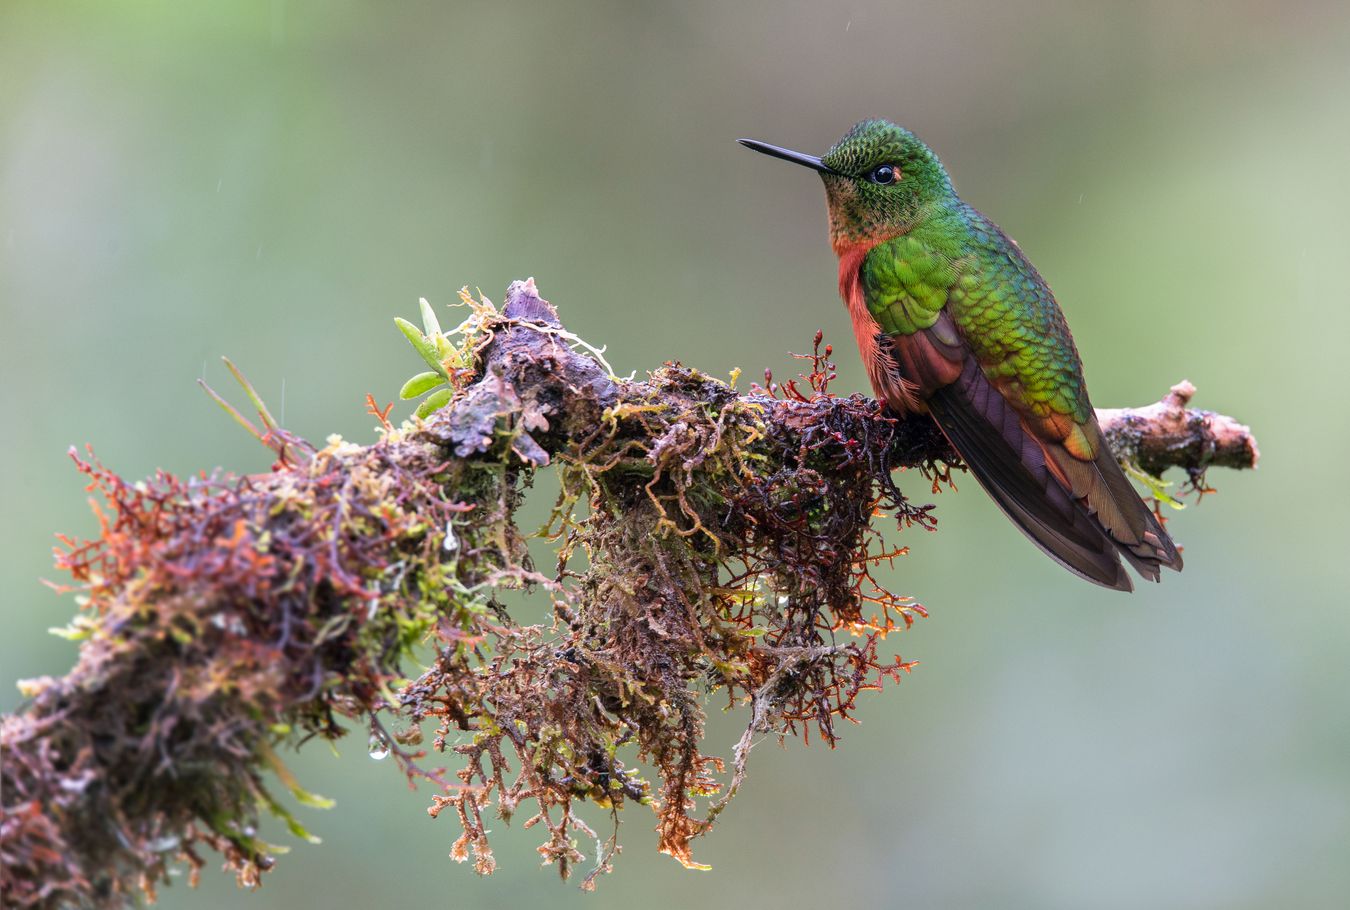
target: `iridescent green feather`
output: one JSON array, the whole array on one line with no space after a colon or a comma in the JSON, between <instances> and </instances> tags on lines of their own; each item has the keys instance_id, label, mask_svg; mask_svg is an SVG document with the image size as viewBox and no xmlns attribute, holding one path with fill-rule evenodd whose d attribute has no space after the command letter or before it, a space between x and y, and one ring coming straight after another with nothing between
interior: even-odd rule
<instances>
[{"instance_id":1,"label":"iridescent green feather","mask_svg":"<svg viewBox=\"0 0 1350 910\"><path fill-rule=\"evenodd\" d=\"M863 282L869 310L886 333L908 335L931 326L945 305L987 376L1016 391L1020 404L1035 415L1063 414L1082 424L1091 413L1080 362L1073 340L1050 290L1016 245L985 217L952 194L950 210L928 218L908 232L872 248L863 264Z\"/></svg>"}]
</instances>

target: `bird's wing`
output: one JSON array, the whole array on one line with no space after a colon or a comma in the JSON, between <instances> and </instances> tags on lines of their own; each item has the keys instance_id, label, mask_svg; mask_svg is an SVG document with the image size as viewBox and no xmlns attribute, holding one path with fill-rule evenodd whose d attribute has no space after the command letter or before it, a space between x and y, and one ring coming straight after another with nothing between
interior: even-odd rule
<instances>
[{"instance_id":1,"label":"bird's wing","mask_svg":"<svg viewBox=\"0 0 1350 910\"><path fill-rule=\"evenodd\" d=\"M932 328L905 335L886 336L902 375L919 385L928 409L983 488L1020 530L1048 555L1079 576L1108 587L1129 591L1131 584L1114 547L1085 507L1075 501L1048 466L1043 444L1025 427L1021 416L993 386L963 342L952 347L942 342ZM947 323L937 329L955 331L945 314L934 324Z\"/></svg>"},{"instance_id":2,"label":"bird's wing","mask_svg":"<svg viewBox=\"0 0 1350 910\"><path fill-rule=\"evenodd\" d=\"M1128 591L1132 585L1118 558L1122 554L1143 576L1157 581L1160 564L1180 569L1181 559L1169 537L1126 479L1104 441L1084 389L1076 350L1046 285L1008 240L1012 254L999 257L1013 274L977 274L989 266L962 267L949 286L947 302L926 327L915 327L914 309L889 321L915 330L885 335L899 374L909 381L979 482L1014 523L1046 553L1075 574L1107 587ZM872 280L868 303L883 327L888 323L884 307L912 304L901 288L890 304ZM1009 307L1009 294L1034 296L1015 301L1020 310Z\"/></svg>"}]
</instances>

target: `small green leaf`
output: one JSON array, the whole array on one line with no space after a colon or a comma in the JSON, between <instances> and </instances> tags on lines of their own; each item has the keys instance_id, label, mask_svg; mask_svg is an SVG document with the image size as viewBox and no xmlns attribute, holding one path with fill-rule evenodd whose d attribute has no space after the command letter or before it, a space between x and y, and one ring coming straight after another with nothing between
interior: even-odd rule
<instances>
[{"instance_id":1,"label":"small green leaf","mask_svg":"<svg viewBox=\"0 0 1350 910\"><path fill-rule=\"evenodd\" d=\"M451 340L444 335L439 335L434 338L435 345L443 363L447 360L451 361L454 366L459 367L464 366L459 352Z\"/></svg>"},{"instance_id":2,"label":"small green leaf","mask_svg":"<svg viewBox=\"0 0 1350 910\"><path fill-rule=\"evenodd\" d=\"M330 798L324 797L296 786L291 788L291 792L298 802L310 808L323 809L332 809L337 803Z\"/></svg>"},{"instance_id":3,"label":"small green leaf","mask_svg":"<svg viewBox=\"0 0 1350 910\"><path fill-rule=\"evenodd\" d=\"M395 317L394 320L397 326L414 346L416 349L426 342L426 338L418 328L408 321L400 317Z\"/></svg>"},{"instance_id":4,"label":"small green leaf","mask_svg":"<svg viewBox=\"0 0 1350 910\"><path fill-rule=\"evenodd\" d=\"M259 441L263 441L264 437L262 433L246 418L235 408L221 396L217 393L203 380L199 378L197 381L199 385L216 403L239 423L242 427Z\"/></svg>"},{"instance_id":5,"label":"small green leaf","mask_svg":"<svg viewBox=\"0 0 1350 910\"><path fill-rule=\"evenodd\" d=\"M437 318L431 305L425 298L420 298L419 301L425 333L428 337L435 338L441 335L442 331Z\"/></svg>"},{"instance_id":6,"label":"small green leaf","mask_svg":"<svg viewBox=\"0 0 1350 910\"><path fill-rule=\"evenodd\" d=\"M453 390L445 388L433 393L423 400L416 410L415 415L420 418L425 418L446 405L451 399Z\"/></svg>"},{"instance_id":7,"label":"small green leaf","mask_svg":"<svg viewBox=\"0 0 1350 910\"><path fill-rule=\"evenodd\" d=\"M49 634L74 642L87 640L96 628L96 623L88 617L83 615L76 615L66 627L52 627L47 630Z\"/></svg>"},{"instance_id":8,"label":"small green leaf","mask_svg":"<svg viewBox=\"0 0 1350 910\"><path fill-rule=\"evenodd\" d=\"M322 840L308 831L293 814L280 804L269 794L264 791L261 795L262 801L271 814L282 822L293 836L315 845L321 844ZM275 850L274 845L270 845Z\"/></svg>"},{"instance_id":9,"label":"small green leaf","mask_svg":"<svg viewBox=\"0 0 1350 910\"><path fill-rule=\"evenodd\" d=\"M312 808L329 809L336 805L333 800L310 792L303 788L293 774L268 743L264 741L259 746L260 757L271 767L276 775L301 804ZM262 796L268 807L273 813L287 822L289 828L299 836L318 844L318 839L312 838L299 824L269 793L264 790Z\"/></svg>"},{"instance_id":10,"label":"small green leaf","mask_svg":"<svg viewBox=\"0 0 1350 910\"><path fill-rule=\"evenodd\" d=\"M1180 510L1185 508L1185 504L1171 495L1167 488L1173 486L1172 482L1163 480L1144 471L1131 462L1127 461L1121 464L1125 473L1145 486L1153 498L1174 508Z\"/></svg>"},{"instance_id":11,"label":"small green leaf","mask_svg":"<svg viewBox=\"0 0 1350 910\"><path fill-rule=\"evenodd\" d=\"M408 400L417 398L445 382L443 378L439 373L432 371L427 371L414 376L405 383L399 393L401 399Z\"/></svg>"},{"instance_id":12,"label":"small green leaf","mask_svg":"<svg viewBox=\"0 0 1350 910\"><path fill-rule=\"evenodd\" d=\"M396 324L414 348L430 367L449 381L451 377L439 359L433 343L419 330L411 323L399 317L395 317Z\"/></svg>"},{"instance_id":13,"label":"small green leaf","mask_svg":"<svg viewBox=\"0 0 1350 910\"><path fill-rule=\"evenodd\" d=\"M278 425L254 388L232 361L227 357L222 356L222 360L235 379L243 389L258 413L266 429L275 429Z\"/></svg>"}]
</instances>

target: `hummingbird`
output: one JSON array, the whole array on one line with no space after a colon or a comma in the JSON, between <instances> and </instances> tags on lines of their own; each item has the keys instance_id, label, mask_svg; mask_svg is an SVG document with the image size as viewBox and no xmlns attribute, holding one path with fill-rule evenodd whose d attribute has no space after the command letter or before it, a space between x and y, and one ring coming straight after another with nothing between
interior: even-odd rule
<instances>
[{"instance_id":1,"label":"hummingbird","mask_svg":"<svg viewBox=\"0 0 1350 910\"><path fill-rule=\"evenodd\" d=\"M985 490L1014 524L1045 553L1072 573L1104 587L1128 592L1134 588L1121 556L1144 578L1157 582L1162 565L1180 571L1183 561L1168 533L1130 484L1104 439L1088 395L1081 362L1066 321L1049 287L1016 243L993 222L959 197L939 157L910 131L883 119L861 121L820 157L746 139L738 140L750 149L818 171L826 189L831 243L839 261L838 280L866 371L877 398L898 415L929 414Z\"/></svg>"}]
</instances>

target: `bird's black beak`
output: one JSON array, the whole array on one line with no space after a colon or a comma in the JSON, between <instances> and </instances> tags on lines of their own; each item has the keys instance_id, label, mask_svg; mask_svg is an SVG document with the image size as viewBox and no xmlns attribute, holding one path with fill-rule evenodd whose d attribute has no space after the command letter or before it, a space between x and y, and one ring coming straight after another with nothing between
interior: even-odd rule
<instances>
[{"instance_id":1,"label":"bird's black beak","mask_svg":"<svg viewBox=\"0 0 1350 910\"><path fill-rule=\"evenodd\" d=\"M820 157L809 155L750 139L738 139L739 143L746 147L761 153L805 166L826 174L839 175L839 173L822 162Z\"/></svg>"}]
</instances>

